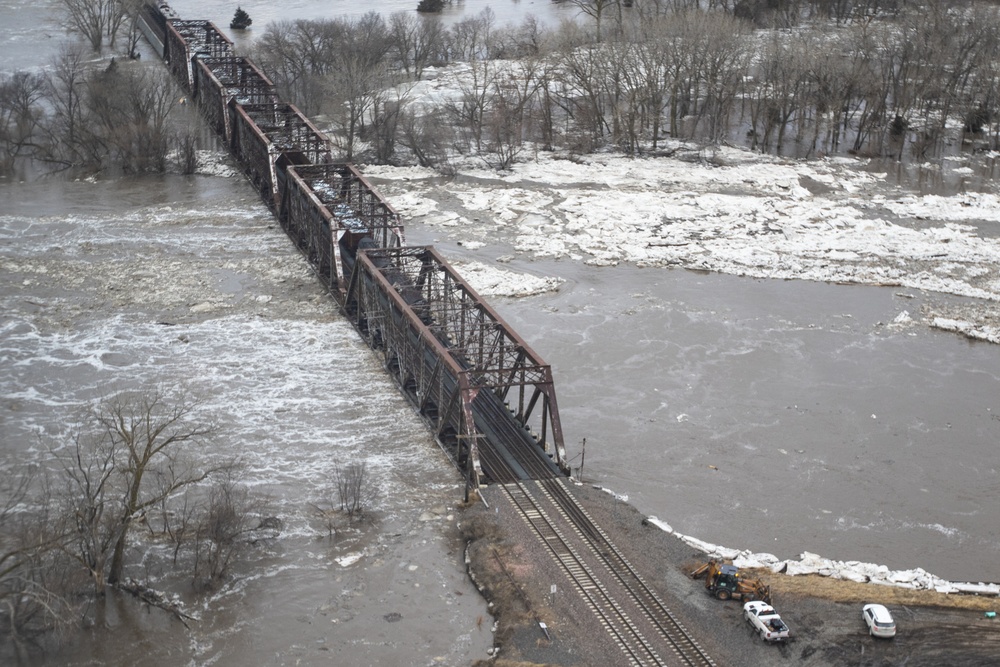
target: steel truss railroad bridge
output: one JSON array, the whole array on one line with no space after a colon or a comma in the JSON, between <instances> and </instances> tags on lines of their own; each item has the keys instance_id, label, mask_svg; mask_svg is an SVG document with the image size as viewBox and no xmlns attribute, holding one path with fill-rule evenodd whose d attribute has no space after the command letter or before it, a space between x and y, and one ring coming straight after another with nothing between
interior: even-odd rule
<instances>
[{"instance_id":1,"label":"steel truss railroad bridge","mask_svg":"<svg viewBox=\"0 0 1000 667\"><path fill-rule=\"evenodd\" d=\"M282 101L268 77L248 59L234 55L231 41L209 21L180 20L165 3L145 5L144 32L170 69L203 112L279 222L368 344L382 355L386 367L464 474L467 492L486 484L479 497L523 518L631 665L679 665L711 667L715 664L577 502L565 483L569 473L551 369L479 296L433 247L406 246L400 216L350 163L332 161L331 141L293 106Z\"/></svg>"},{"instance_id":2,"label":"steel truss railroad bridge","mask_svg":"<svg viewBox=\"0 0 1000 667\"><path fill-rule=\"evenodd\" d=\"M209 21L180 19L164 4L146 6L146 35L226 145L253 186L369 345L383 355L384 364L466 478L466 493L484 483L559 477L569 473L551 369L432 247L406 246L400 217L351 163L333 161L331 141L293 105L280 100L271 81L251 60L234 54L232 42Z\"/></svg>"}]
</instances>

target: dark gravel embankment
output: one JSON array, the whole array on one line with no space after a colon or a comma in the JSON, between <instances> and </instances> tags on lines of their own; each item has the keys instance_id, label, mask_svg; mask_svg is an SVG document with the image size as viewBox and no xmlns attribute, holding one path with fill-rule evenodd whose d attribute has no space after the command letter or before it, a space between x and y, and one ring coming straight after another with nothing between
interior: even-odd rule
<instances>
[{"instance_id":1,"label":"dark gravel embankment","mask_svg":"<svg viewBox=\"0 0 1000 667\"><path fill-rule=\"evenodd\" d=\"M987 619L982 610L999 601L976 598L957 599L926 592L903 592L883 586L833 582L825 578L766 575L774 593L774 605L793 631L793 640L781 646L763 643L743 620L741 603L719 601L706 594L702 582L693 580L686 573L704 561L704 555L646 521L634 507L590 486L577 486L572 489L586 509L720 667L734 667L787 664L802 667L888 666L927 667L981 667L1000 665L1000 619ZM576 594L570 591L567 580L518 516L502 511L499 501L487 509L480 503L466 510L462 523L469 545L470 569L493 604L497 621L495 664L504 667L539 665L627 665L625 657ZM893 641L870 638L861 616L862 601L886 603L896 618L900 633ZM940 605L958 603L970 608L949 608ZM547 625L548 639L539 626L539 621ZM492 501L488 487L483 496Z\"/></svg>"}]
</instances>

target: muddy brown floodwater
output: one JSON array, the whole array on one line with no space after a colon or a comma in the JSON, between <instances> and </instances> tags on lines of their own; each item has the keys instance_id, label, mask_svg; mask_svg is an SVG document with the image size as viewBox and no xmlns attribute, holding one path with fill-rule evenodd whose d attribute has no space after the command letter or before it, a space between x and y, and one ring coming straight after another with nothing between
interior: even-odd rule
<instances>
[{"instance_id":1,"label":"muddy brown floodwater","mask_svg":"<svg viewBox=\"0 0 1000 667\"><path fill-rule=\"evenodd\" d=\"M805 550L838 560L862 560L900 569L923 568L940 577L965 581L1000 581L1000 515L992 510L1000 496L1000 466L994 446L1000 439L1000 355L996 346L929 329L921 314L941 303L961 304L967 300L906 289L742 278L680 270L601 267L518 256L504 267L566 279L558 292L521 300L493 300L500 313L553 366L566 441L578 469L586 437L585 479L623 494L644 513L658 516L679 531L717 544L796 558ZM436 243L448 257L483 260L516 255L502 242L471 251L459 244L461 233L409 224L410 243ZM902 326L892 323L905 310L913 319Z\"/></svg>"},{"instance_id":2,"label":"muddy brown floodwater","mask_svg":"<svg viewBox=\"0 0 1000 667\"><path fill-rule=\"evenodd\" d=\"M113 593L102 607L87 606L84 629L71 628L53 641L14 654L12 644L0 644L0 664L44 665L339 664L366 665L470 664L492 645L488 607L466 577L454 503L461 499L461 479L369 349L337 311L294 248L243 179L169 176L99 182L0 184L0 471L47 460L48 449L64 442L82 405L119 389L181 384L204 402L197 419L217 427L209 444L187 454L197 466L238 456L247 470L242 480L284 525L280 537L259 543L233 565L232 576L217 590L204 595L192 590L189 570L171 567L169 548L137 531L129 546L127 575L178 596L194 619L187 625ZM363 520L331 534L315 507L327 507L336 468L354 462L365 464L378 496Z\"/></svg>"}]
</instances>

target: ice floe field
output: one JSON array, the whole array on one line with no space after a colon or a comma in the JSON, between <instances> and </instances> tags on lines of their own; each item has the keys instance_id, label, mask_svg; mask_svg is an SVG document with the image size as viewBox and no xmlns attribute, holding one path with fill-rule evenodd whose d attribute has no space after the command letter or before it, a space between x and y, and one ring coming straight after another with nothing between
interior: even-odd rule
<instances>
[{"instance_id":1,"label":"ice floe field","mask_svg":"<svg viewBox=\"0 0 1000 667\"><path fill-rule=\"evenodd\" d=\"M891 286L974 298L956 310L929 314L932 325L995 343L1000 342L1000 318L996 307L1000 292L1000 197L994 192L957 192L951 195L923 194L890 184L885 174L872 170L869 161L847 157L805 161L777 158L730 147L701 148L678 143L667 157L633 159L616 155L564 156L540 153L501 174L466 161L455 178L444 181L434 171L411 167L365 166L404 218L441 228L469 248L500 236L511 238L516 252L535 257L562 258L597 266L628 262L641 266L697 269L757 278L793 279ZM965 163L993 157L944 162L938 169L973 170ZM515 294L525 289L511 278Z\"/></svg>"},{"instance_id":2,"label":"ice floe field","mask_svg":"<svg viewBox=\"0 0 1000 667\"><path fill-rule=\"evenodd\" d=\"M963 179L993 163L994 155L971 155L917 167L937 172L936 182L952 184L926 193L917 184L909 188L868 160L850 157L797 160L771 157L728 146L705 148L677 143L667 156L634 159L612 154L572 156L537 153L516 164L510 173L498 173L464 159L451 179L421 168L368 166L363 169L408 223L428 226L437 235L467 249L479 261L455 263L467 280L487 297L518 297L560 289L560 278L515 273L505 268L514 258L579 262L596 270L624 262L652 270L689 269L756 278L899 287L901 297L923 292L922 313L900 311L891 327L931 326L979 340L1000 344L1000 199L988 178L964 191ZM804 551L797 560L721 546L693 537L677 536L713 557L735 559L742 567L763 567L793 575L815 573L838 578L937 591L998 594L997 584L954 583L919 568L894 570L882 564L830 559ZM509 247L512 254L495 254L496 247Z\"/></svg>"}]
</instances>

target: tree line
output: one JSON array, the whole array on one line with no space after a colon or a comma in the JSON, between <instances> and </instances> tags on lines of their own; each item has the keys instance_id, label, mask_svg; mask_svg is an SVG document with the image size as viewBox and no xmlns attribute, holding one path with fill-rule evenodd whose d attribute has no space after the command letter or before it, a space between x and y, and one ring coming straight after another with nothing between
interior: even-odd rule
<instances>
[{"instance_id":1,"label":"tree line","mask_svg":"<svg viewBox=\"0 0 1000 667\"><path fill-rule=\"evenodd\" d=\"M519 24L499 26L490 9L446 27L435 14L397 11L386 19L373 12L360 18L278 22L266 27L250 54L276 83L282 96L327 123L344 159L361 162L413 162L446 169L450 155L475 153L490 166L507 169L524 150L619 150L629 154L657 153L666 139L740 143L758 151L807 155L842 151L899 158L937 153L948 141L969 139L991 149L1000 143L998 107L1000 28L996 3L972 0L919 4L897 0L561 0L577 6L580 20L545 29L530 15ZM122 65L113 72L92 70L78 50L68 49L45 74L18 72L0 75L0 169L8 171L25 156L56 166L117 167L126 172L163 171L170 147L181 147L186 171L194 169L194 142L169 131L166 119L179 96L162 72ZM433 100L412 91L432 66L457 65L467 70L457 94ZM75 27L98 50L137 14L135 0L63 0L120 8L125 19L100 23L101 30Z\"/></svg>"},{"instance_id":2,"label":"tree line","mask_svg":"<svg viewBox=\"0 0 1000 667\"><path fill-rule=\"evenodd\" d=\"M286 96L309 114L326 118L347 160L376 162L411 161L441 168L453 152L480 154L488 165L506 169L525 149L589 151L611 148L630 154L656 153L668 137L707 143L738 142L758 151L804 155L842 151L895 158L936 153L949 139L968 138L996 147L1000 134L997 114L1000 25L996 4L983 2L913 4L902 0L831 1L634 0L563 0L579 6L582 20L546 30L531 16L518 25L498 26L489 9L445 28L437 18L416 13L395 13L385 20L375 13L356 19L272 23L256 43L253 55ZM434 100L412 94L412 83L423 78L428 67L459 64L468 70L457 96Z\"/></svg>"},{"instance_id":3,"label":"tree line","mask_svg":"<svg viewBox=\"0 0 1000 667\"><path fill-rule=\"evenodd\" d=\"M181 98L178 89L162 67L141 67L135 61L139 59L140 20L148 0L61 0L64 23L69 31L81 37L78 43L66 44L58 56L42 71L0 73L0 175L12 172L16 166L31 160L48 172L80 167L91 171L112 170L123 173L163 172L167 167L170 150L178 149L181 172L193 173L195 166L195 141L186 133L172 130L169 123L170 113ZM106 61L90 57L109 52L117 55Z\"/></svg>"},{"instance_id":4,"label":"tree line","mask_svg":"<svg viewBox=\"0 0 1000 667\"><path fill-rule=\"evenodd\" d=\"M33 160L47 171L59 171L77 167L98 170L112 169L124 173L162 172L168 167L168 155L173 148L186 147L187 160L182 168L187 174L194 171L194 148L186 134L173 130L169 121L171 112L180 99L177 87L163 68L142 67L132 62L113 59L96 68L83 49L71 46L64 49L45 72L15 72L0 75L0 173L9 173L21 162Z\"/></svg>"}]
</instances>

